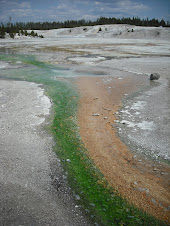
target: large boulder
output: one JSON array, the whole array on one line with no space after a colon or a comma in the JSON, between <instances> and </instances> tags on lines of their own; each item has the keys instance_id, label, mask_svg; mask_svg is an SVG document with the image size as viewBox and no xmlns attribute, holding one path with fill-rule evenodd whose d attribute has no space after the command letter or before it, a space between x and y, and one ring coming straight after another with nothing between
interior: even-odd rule
<instances>
[{"instance_id":1,"label":"large boulder","mask_svg":"<svg viewBox=\"0 0 170 226\"><path fill-rule=\"evenodd\" d=\"M160 77L161 76L157 73L154 73L150 75L150 80L158 80Z\"/></svg>"}]
</instances>

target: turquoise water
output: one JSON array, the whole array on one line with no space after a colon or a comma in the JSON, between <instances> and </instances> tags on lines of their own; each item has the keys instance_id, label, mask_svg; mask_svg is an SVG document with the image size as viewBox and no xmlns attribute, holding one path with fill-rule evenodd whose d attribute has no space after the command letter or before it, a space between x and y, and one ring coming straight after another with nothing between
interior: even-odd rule
<instances>
[{"instance_id":1,"label":"turquoise water","mask_svg":"<svg viewBox=\"0 0 170 226\"><path fill-rule=\"evenodd\" d=\"M0 61L5 62L9 63L8 64L5 68L1 68L0 78L1 77L9 77L14 78L25 79L30 81L34 81L34 79L46 79L48 78L53 79L56 77L73 77L78 76L71 71L66 69L60 68L58 68L52 65L44 63L44 62L37 61L34 56L23 56L11 55L1 54L0 57Z\"/></svg>"},{"instance_id":2,"label":"turquoise water","mask_svg":"<svg viewBox=\"0 0 170 226\"><path fill-rule=\"evenodd\" d=\"M2 78L9 78L25 80L32 81L36 82L35 79L37 80L42 79L40 80L48 79L67 78L74 78L82 76L96 76L96 74L82 72L76 72L70 69L50 64L36 60L37 59L33 56L27 55L4 54L0 54L0 62L5 62L9 65L4 68L0 68L1 69L0 76Z\"/></svg>"}]
</instances>

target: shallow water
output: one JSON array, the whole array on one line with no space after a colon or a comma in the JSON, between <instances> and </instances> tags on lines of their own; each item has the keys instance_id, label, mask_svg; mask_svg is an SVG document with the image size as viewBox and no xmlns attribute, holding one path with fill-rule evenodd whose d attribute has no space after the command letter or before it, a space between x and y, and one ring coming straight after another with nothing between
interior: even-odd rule
<instances>
[{"instance_id":1,"label":"shallow water","mask_svg":"<svg viewBox=\"0 0 170 226\"><path fill-rule=\"evenodd\" d=\"M10 78L17 79L17 78L26 80L35 81L36 83L35 79L46 79L69 78L74 78L82 76L96 76L96 74L94 73L83 71L83 72L70 69L67 67L56 66L54 65L45 63L37 60L34 56L28 55L17 55L13 53L7 54L1 53L0 58L0 70L1 70L0 74L0 78Z\"/></svg>"}]
</instances>

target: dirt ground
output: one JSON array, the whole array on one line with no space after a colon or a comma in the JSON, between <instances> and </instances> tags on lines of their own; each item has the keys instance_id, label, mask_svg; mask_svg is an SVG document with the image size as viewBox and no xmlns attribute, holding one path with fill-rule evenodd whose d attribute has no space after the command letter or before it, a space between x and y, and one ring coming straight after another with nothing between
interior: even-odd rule
<instances>
[{"instance_id":1,"label":"dirt ground","mask_svg":"<svg viewBox=\"0 0 170 226\"><path fill-rule=\"evenodd\" d=\"M141 156L135 156L119 138L116 131L114 120L117 120L117 112L122 103L122 99L127 95L146 85L146 80L141 75L141 79L128 76L121 79L116 78L88 77L77 78L76 83L81 96L80 100L78 116L78 122L80 129L80 135L90 156L94 161L97 166L107 179L112 187L131 203L158 218L165 221L170 222L168 207L170 204L170 190L168 184L168 176L170 172L170 168L162 163L156 165L157 170L155 172L155 163L144 160Z\"/></svg>"}]
</instances>

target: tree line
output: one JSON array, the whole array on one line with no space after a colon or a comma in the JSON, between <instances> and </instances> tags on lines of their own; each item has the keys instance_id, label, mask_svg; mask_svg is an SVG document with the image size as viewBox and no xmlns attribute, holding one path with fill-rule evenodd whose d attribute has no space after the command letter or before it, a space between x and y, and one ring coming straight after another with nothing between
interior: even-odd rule
<instances>
[{"instance_id":1,"label":"tree line","mask_svg":"<svg viewBox=\"0 0 170 226\"><path fill-rule=\"evenodd\" d=\"M31 32L26 31L30 29L27 29L27 25L23 23L11 23L11 18L9 18L9 22L5 23L6 24L2 23L1 22L0 29L0 38L5 38L7 33L8 35L10 35L8 36L14 39L15 35L18 34L18 36L27 36L38 37L43 38L43 36L41 35L39 35L32 30Z\"/></svg>"},{"instance_id":2,"label":"tree line","mask_svg":"<svg viewBox=\"0 0 170 226\"><path fill-rule=\"evenodd\" d=\"M146 19L140 19L139 17L127 18L116 18L112 17L112 18L101 17L94 21L89 20L87 21L83 19L81 20L69 20L62 22L21 22L11 23L11 17L8 23L1 23L0 28L0 38L5 38L6 34L8 33L11 38L14 38L16 34L21 35L37 37L39 37L43 38L43 36L38 36L33 30L45 30L53 29L66 28L70 28L84 26L104 25L109 24L127 24L132 25L141 26L160 27L158 26L166 27L170 27L170 25L169 21L165 22L163 19L159 20L154 18L149 20L148 18ZM27 32L27 30L32 30L30 33Z\"/></svg>"}]
</instances>

